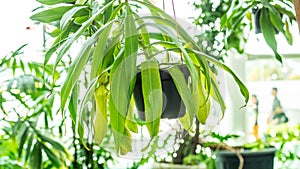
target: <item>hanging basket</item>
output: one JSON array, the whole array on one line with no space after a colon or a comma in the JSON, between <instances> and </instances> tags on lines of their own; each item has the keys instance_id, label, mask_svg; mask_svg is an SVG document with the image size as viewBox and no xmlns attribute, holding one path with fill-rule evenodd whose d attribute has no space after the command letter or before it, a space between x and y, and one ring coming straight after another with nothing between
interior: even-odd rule
<instances>
[{"instance_id":1,"label":"hanging basket","mask_svg":"<svg viewBox=\"0 0 300 169\"><path fill-rule=\"evenodd\" d=\"M171 76L166 69L161 69L159 70L160 74L163 97L163 111L161 117L161 118L174 119L179 118L184 116L186 112L186 109L184 104L178 92L174 82ZM138 111L138 115L140 119L145 120L144 103L144 101L142 91L142 85L141 74L140 71L137 75L136 84L134 90L134 98L136 107ZM188 68L184 65L179 65L178 67L184 75L184 76L187 82L190 74Z\"/></svg>"}]
</instances>

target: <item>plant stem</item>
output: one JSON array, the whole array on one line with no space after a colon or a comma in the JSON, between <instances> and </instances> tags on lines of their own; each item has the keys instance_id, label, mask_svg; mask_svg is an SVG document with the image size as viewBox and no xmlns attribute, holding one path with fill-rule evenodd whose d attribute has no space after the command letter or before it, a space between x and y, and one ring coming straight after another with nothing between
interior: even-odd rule
<instances>
[{"instance_id":1,"label":"plant stem","mask_svg":"<svg viewBox=\"0 0 300 169\"><path fill-rule=\"evenodd\" d=\"M185 153L184 155L184 148L187 146L185 145L189 139L189 134L185 129L182 134L183 138L184 141L181 144L180 142L179 148L176 152L177 156L173 159L174 164L183 164L183 160L186 155Z\"/></svg>"},{"instance_id":2,"label":"plant stem","mask_svg":"<svg viewBox=\"0 0 300 169\"><path fill-rule=\"evenodd\" d=\"M184 139L183 143L180 143L179 149L176 151L177 155L174 159L174 164L183 164L183 162L184 158L188 156L190 154L196 154L196 150L198 143L199 145L200 128L200 124L198 120L196 118L196 130L195 135L191 138L188 132L189 131L184 130L183 135L183 139ZM191 142L188 141L191 140Z\"/></svg>"},{"instance_id":3,"label":"plant stem","mask_svg":"<svg viewBox=\"0 0 300 169\"><path fill-rule=\"evenodd\" d=\"M78 159L77 150L78 152L76 142L77 139L76 136L75 132L76 134L75 129L75 125L76 124L72 123L72 127L73 137L72 136L73 141L74 155L73 154L74 160L72 162L73 168L75 169L79 168L78 163Z\"/></svg>"},{"instance_id":4,"label":"plant stem","mask_svg":"<svg viewBox=\"0 0 300 169\"><path fill-rule=\"evenodd\" d=\"M190 151L191 153L196 154L196 151L197 145L199 142L200 130L199 132L200 128L200 123L196 117L196 131L194 136L192 137Z\"/></svg>"}]
</instances>

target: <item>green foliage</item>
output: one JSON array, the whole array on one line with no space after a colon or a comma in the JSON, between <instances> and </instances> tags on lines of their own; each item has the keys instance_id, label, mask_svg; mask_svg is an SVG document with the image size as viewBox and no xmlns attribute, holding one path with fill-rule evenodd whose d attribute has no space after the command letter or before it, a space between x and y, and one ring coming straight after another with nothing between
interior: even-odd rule
<instances>
[{"instance_id":1,"label":"green foliage","mask_svg":"<svg viewBox=\"0 0 300 169\"><path fill-rule=\"evenodd\" d=\"M205 164L206 168L207 169L214 169L216 168L214 159L206 153L205 153L203 149L201 149L199 154L194 155L192 154L189 155L184 158L183 163L185 165L198 165L199 163L200 162L204 164Z\"/></svg>"},{"instance_id":2,"label":"green foliage","mask_svg":"<svg viewBox=\"0 0 300 169\"><path fill-rule=\"evenodd\" d=\"M101 168L107 167L107 161L112 160L111 154L98 146L94 147L90 150L86 150L82 144L77 145L78 139L71 135L68 139L73 141L71 145L61 141L63 134L63 123L68 119L72 119L68 116L61 117L55 109L55 100L59 95L56 88L61 86L55 84L59 78L59 74L64 72L64 66L59 67L60 72L56 71L53 72L53 65L34 62L24 62L22 49L27 45L23 45L10 55L3 57L0 61L1 69L0 73L6 77L0 87L0 105L1 109L0 111L2 119L1 118L0 150L0 168L10 168L14 169L21 168L30 168L34 169L43 168L76 168L90 165ZM76 117L76 112L77 102L72 108L70 114ZM92 156L84 161L78 159L89 155ZM74 154L70 154L69 150L72 146L75 150ZM99 159L106 159L103 163ZM13 74L13 77L7 75ZM56 119L58 115L60 120Z\"/></svg>"},{"instance_id":3,"label":"green foliage","mask_svg":"<svg viewBox=\"0 0 300 169\"><path fill-rule=\"evenodd\" d=\"M151 137L152 137L156 136L159 132L159 127L160 115L161 117L163 107L162 102L163 97L162 96L162 87L160 81L159 69L157 61L153 60L154 61L149 61L141 63L141 71L142 81L147 81L150 83L142 83L143 95L148 97L144 98L145 108L145 121ZM157 101L155 100L159 100L158 104L153 104Z\"/></svg>"},{"instance_id":4,"label":"green foliage","mask_svg":"<svg viewBox=\"0 0 300 169\"><path fill-rule=\"evenodd\" d=\"M46 135L54 126L49 123L52 123L54 114L53 109L55 93L51 87L51 82L47 79L51 76L55 76L59 73L57 71L52 75L53 65L48 64L47 66L36 62L31 62L27 63L22 60L22 49L27 45L23 45L10 55L3 58L0 63L2 66L2 73L13 74L12 78L6 79L1 85L1 89L0 94L3 99L0 103L4 117L0 124L5 126L1 130L5 132L4 139L0 139L6 144L11 144L10 149L5 148L4 150L11 154L8 156L1 153L0 157L7 157L10 162L6 165L14 165L19 164L19 167L42 168L53 166L57 168L61 168L65 166L67 161L72 160L69 153L60 142L54 140L52 135ZM13 164L14 159L20 162L15 164ZM46 157L42 156L43 151L48 156ZM16 147L18 151L13 151L14 147Z\"/></svg>"},{"instance_id":5,"label":"green foliage","mask_svg":"<svg viewBox=\"0 0 300 169\"><path fill-rule=\"evenodd\" d=\"M77 1L75 0L36 0L42 4L51 5L62 3L74 3Z\"/></svg>"},{"instance_id":6,"label":"green foliage","mask_svg":"<svg viewBox=\"0 0 300 169\"><path fill-rule=\"evenodd\" d=\"M240 53L244 53L244 46L247 42L247 35L244 29L256 29L254 26L262 20L261 24L260 24L263 36L266 42L274 52L275 58L282 63L282 59L280 55L277 51L277 42L275 36L278 31L283 34L290 45L293 43L293 38L290 32L290 26L295 18L293 3L288 1L278 0L254 1L250 0L242 1L232 0L220 1L219 3L209 0L206 1L195 1L194 7L201 12L195 19L195 24L200 27L203 32L199 37L199 43L204 43L203 49L209 54L217 56L221 56L227 52L231 47ZM265 12L257 12L260 10ZM263 14L261 17L257 15Z\"/></svg>"},{"instance_id":7,"label":"green foliage","mask_svg":"<svg viewBox=\"0 0 300 169\"><path fill-rule=\"evenodd\" d=\"M191 88L188 88L186 82L174 71L172 76L176 83L181 96L187 106L190 117L189 121L192 121L195 107L199 107L199 103L195 101L191 102L191 94L196 95L198 94L198 80L203 80L199 74L204 74L207 93L213 95L215 100L220 103L223 113L225 110L224 101L219 91L218 84L214 82L212 70L208 65L211 63L220 67L232 75L241 89L241 91L247 101L249 96L246 88L234 73L222 63L211 56L204 53L201 48L193 39L175 20L160 9L154 6L149 1L132 1L118 2L114 0L101 3L91 0L89 1L76 1L75 4L67 5L58 0L53 6L46 1L43 3L51 5L31 16L31 19L56 26L57 32L54 36L56 36L56 40L46 54L45 64L56 55L53 71L55 71L65 54L78 39L86 38L86 40L77 56L70 66L68 70L67 76L61 89L61 111L64 111L74 87L77 86L79 76L86 70L88 63L92 65L90 77L87 81L86 87L89 91L82 102L79 102L80 106L78 116L72 116L74 122L79 130L83 131L84 120L79 118L85 115L87 102L90 102L93 90L97 88L104 83L107 89L109 89L108 98L108 108L107 112L109 119L109 123L112 127L115 143L115 147L118 153L124 154L131 150L131 135L128 124L133 125L138 123L135 119L131 119L131 123L126 123L130 109L130 102L135 84L135 76L137 71L144 68L148 60L156 60L158 69L165 63L172 65L185 63L190 71L191 79ZM161 93L161 88L157 86L160 80L156 75L158 70L154 71L153 66L150 66L151 71L146 71L143 75L143 92L144 98L150 98L144 100L147 111L156 113L154 119L147 115L145 119L151 121L145 123L152 138L158 134L160 118L158 111L162 106L162 99L158 99L157 94ZM166 53L165 61L171 52L182 58L180 62L161 61L157 56ZM139 16L135 9L141 7L148 9L152 13L146 16ZM103 82L102 80L105 73L109 77L107 82ZM76 29L69 29L71 25L76 25ZM94 109L89 116L93 119ZM152 28L158 29L158 32L152 32ZM59 15L53 13L57 10L60 10ZM155 94L147 90L155 90ZM143 60L137 65L137 60ZM80 134L83 140L83 134ZM144 59L141 55L145 55ZM77 22L83 20L83 22Z\"/></svg>"},{"instance_id":8,"label":"green foliage","mask_svg":"<svg viewBox=\"0 0 300 169\"><path fill-rule=\"evenodd\" d=\"M227 3L229 7L227 13L222 16L221 21L221 27L226 29L226 33L225 40L228 44L228 46L234 45L236 43L240 44L243 42L239 40L246 35L240 34L246 26L251 30L253 29L252 25L256 25L261 26L261 31L265 40L268 45L273 51L276 59L280 62L282 62L282 55L278 54L277 47L277 41L275 35L276 32L279 32L285 36L288 43L291 45L293 41L292 37L289 30L290 26L295 19L294 8L292 1L276 0L252 1L253 0L239 1L234 0ZM235 40L231 38L231 36L235 36L237 41L232 41ZM246 39L243 41L246 42Z\"/></svg>"},{"instance_id":9,"label":"green foliage","mask_svg":"<svg viewBox=\"0 0 300 169\"><path fill-rule=\"evenodd\" d=\"M300 161L300 157L298 153L292 149L289 148L289 144L293 144L294 143L299 144L300 138L299 139L300 129L300 125L295 125L291 126L287 124L281 124L279 125L270 127L264 134L266 144L268 144L276 147L277 148L276 157L283 165L286 163L288 164L289 161L296 161L296 160Z\"/></svg>"},{"instance_id":10,"label":"green foliage","mask_svg":"<svg viewBox=\"0 0 300 169\"><path fill-rule=\"evenodd\" d=\"M194 1L194 8L200 13L195 17L193 18L195 23L202 31L200 35L198 35L198 43L206 53L214 56L218 58L218 59L222 59L224 55L226 55L228 50L232 48L236 49L239 53L243 53L244 49L243 45L246 40L243 33L245 25L243 24L239 25L239 27L236 27L235 31L227 32L222 27L221 23L225 21L221 20L226 18L222 17L227 14L233 0L227 0L221 1L217 3L211 0L207 0L203 1ZM235 19L235 21L240 21L240 19L238 20Z\"/></svg>"}]
</instances>

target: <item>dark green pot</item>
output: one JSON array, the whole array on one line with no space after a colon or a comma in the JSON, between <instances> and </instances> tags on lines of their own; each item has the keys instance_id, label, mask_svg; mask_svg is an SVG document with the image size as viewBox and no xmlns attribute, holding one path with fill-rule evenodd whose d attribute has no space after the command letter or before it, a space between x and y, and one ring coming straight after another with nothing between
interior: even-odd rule
<instances>
[{"instance_id":1,"label":"dark green pot","mask_svg":"<svg viewBox=\"0 0 300 169\"><path fill-rule=\"evenodd\" d=\"M244 165L243 169L273 169L274 165L274 158L276 150L275 148L267 148L262 150L256 151L246 150L242 152L241 153L244 159ZM232 152L228 151L221 151L217 153L216 158L216 168L219 169L238 169L239 164L240 162L236 154Z\"/></svg>"}]
</instances>

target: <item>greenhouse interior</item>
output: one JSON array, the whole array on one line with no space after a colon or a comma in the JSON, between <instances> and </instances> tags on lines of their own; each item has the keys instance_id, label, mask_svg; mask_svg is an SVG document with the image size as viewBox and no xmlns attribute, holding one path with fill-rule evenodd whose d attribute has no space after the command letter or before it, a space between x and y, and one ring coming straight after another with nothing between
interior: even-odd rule
<instances>
[{"instance_id":1,"label":"greenhouse interior","mask_svg":"<svg viewBox=\"0 0 300 169\"><path fill-rule=\"evenodd\" d=\"M29 0L25 1L3 1L0 10L2 25L0 29L0 139L0 169L177 169L299 169L300 163L300 106L300 8L300 0L162 0Z\"/></svg>"}]
</instances>

